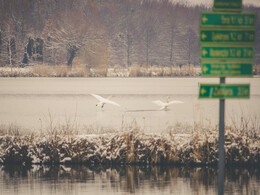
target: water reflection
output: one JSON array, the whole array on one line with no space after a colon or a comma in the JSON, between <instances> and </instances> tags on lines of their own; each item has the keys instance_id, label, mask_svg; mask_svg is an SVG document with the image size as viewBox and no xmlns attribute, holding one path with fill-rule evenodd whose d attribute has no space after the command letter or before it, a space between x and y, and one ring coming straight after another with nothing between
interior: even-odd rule
<instances>
[{"instance_id":1,"label":"water reflection","mask_svg":"<svg viewBox=\"0 0 260 195\"><path fill-rule=\"evenodd\" d=\"M0 171L0 194L28 194L29 192L35 194L74 194L83 194L87 192L101 194L112 194L135 193L148 194L152 193L165 194L173 193L184 194L217 194L217 168L191 168L185 167L151 166L145 167L133 166L99 167L75 166L54 166L50 167L42 166L34 166L29 168L18 166L11 167L3 167ZM225 193L230 194L257 194L260 189L260 176L258 168L247 169L243 168L227 168L225 172Z\"/></svg>"}]
</instances>

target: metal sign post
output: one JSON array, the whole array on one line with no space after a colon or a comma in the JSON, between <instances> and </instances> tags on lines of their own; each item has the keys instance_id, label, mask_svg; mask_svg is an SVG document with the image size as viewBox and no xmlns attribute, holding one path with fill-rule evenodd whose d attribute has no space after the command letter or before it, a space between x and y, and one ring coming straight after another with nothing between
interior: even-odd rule
<instances>
[{"instance_id":1,"label":"metal sign post","mask_svg":"<svg viewBox=\"0 0 260 195\"><path fill-rule=\"evenodd\" d=\"M225 162L225 158L224 141L225 123L225 116L224 118L225 112L225 99L220 99L219 108L219 150L218 157L219 155L218 168L218 193L219 195L223 195L224 193L224 176ZM225 83L225 77L220 77L220 83Z\"/></svg>"},{"instance_id":2,"label":"metal sign post","mask_svg":"<svg viewBox=\"0 0 260 195\"><path fill-rule=\"evenodd\" d=\"M225 99L230 98L249 98L250 94L250 84L225 84L225 77L252 77L253 73L254 53L254 46L256 38L256 28L255 30L256 18L255 13L241 13L242 7L242 0L214 0L213 12L201 12L200 23L200 32L199 36L201 47L200 51L201 67L201 75L204 77L220 77L220 84L200 84L199 94L199 98L203 99L207 98L214 99L219 99L219 135L218 168L218 195L224 195L224 185L225 153L224 147L225 121Z\"/></svg>"}]
</instances>

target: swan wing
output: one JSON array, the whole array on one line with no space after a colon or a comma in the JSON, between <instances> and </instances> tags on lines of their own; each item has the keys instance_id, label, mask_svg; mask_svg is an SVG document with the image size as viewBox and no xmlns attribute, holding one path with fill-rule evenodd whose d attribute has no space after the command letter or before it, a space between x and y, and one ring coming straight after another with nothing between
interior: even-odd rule
<instances>
[{"instance_id":1,"label":"swan wing","mask_svg":"<svg viewBox=\"0 0 260 195\"><path fill-rule=\"evenodd\" d=\"M173 100L175 101L171 101L167 104L169 105L174 104L185 103L181 101Z\"/></svg>"},{"instance_id":2,"label":"swan wing","mask_svg":"<svg viewBox=\"0 0 260 195\"><path fill-rule=\"evenodd\" d=\"M164 107L166 104L163 102L159 100L156 100L151 102L154 103L158 105L159 106Z\"/></svg>"},{"instance_id":3,"label":"swan wing","mask_svg":"<svg viewBox=\"0 0 260 195\"><path fill-rule=\"evenodd\" d=\"M121 106L117 103L113 101L105 99L107 100L103 102L114 105L119 107Z\"/></svg>"},{"instance_id":4,"label":"swan wing","mask_svg":"<svg viewBox=\"0 0 260 195\"><path fill-rule=\"evenodd\" d=\"M121 106L117 103L108 99L107 99L95 94L91 94L92 96L99 100L101 104L104 103L111 104L119 107Z\"/></svg>"},{"instance_id":5,"label":"swan wing","mask_svg":"<svg viewBox=\"0 0 260 195\"><path fill-rule=\"evenodd\" d=\"M159 110L166 110L168 105L168 104L159 100L155 100L157 101L151 101L154 103L158 105L159 106L160 106Z\"/></svg>"},{"instance_id":6,"label":"swan wing","mask_svg":"<svg viewBox=\"0 0 260 195\"><path fill-rule=\"evenodd\" d=\"M97 99L101 102L107 101L106 100L106 99L100 96L95 94L90 94Z\"/></svg>"}]
</instances>

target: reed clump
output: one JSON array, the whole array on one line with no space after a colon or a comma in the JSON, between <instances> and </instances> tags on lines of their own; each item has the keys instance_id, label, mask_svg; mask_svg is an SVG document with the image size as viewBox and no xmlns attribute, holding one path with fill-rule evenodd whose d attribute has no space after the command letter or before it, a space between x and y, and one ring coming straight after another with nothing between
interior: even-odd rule
<instances>
[{"instance_id":1,"label":"reed clump","mask_svg":"<svg viewBox=\"0 0 260 195\"><path fill-rule=\"evenodd\" d=\"M260 75L260 64L255 64L253 70L253 74L256 75Z\"/></svg>"},{"instance_id":2,"label":"reed clump","mask_svg":"<svg viewBox=\"0 0 260 195\"><path fill-rule=\"evenodd\" d=\"M0 77L171 77L194 76L200 76L200 68L193 65L171 66L164 66L152 65L154 66L148 65L149 66L135 64L131 66L127 67L123 67L119 66L109 67L106 65L98 66L100 67L90 68L83 64L78 64L71 67L66 65L33 64L34 65L23 67L0 67Z\"/></svg>"},{"instance_id":3,"label":"reed clump","mask_svg":"<svg viewBox=\"0 0 260 195\"><path fill-rule=\"evenodd\" d=\"M190 76L199 76L200 74L200 69L196 67L193 65L184 65L180 67L178 66L147 66L133 65L129 67L129 76L132 77L171 77Z\"/></svg>"},{"instance_id":4,"label":"reed clump","mask_svg":"<svg viewBox=\"0 0 260 195\"><path fill-rule=\"evenodd\" d=\"M119 131L101 132L98 134L79 134L76 120L66 120L65 125L54 126L54 121L51 115L49 115L50 124L44 132L39 133L21 130L18 126L14 125L4 126L6 125L0 125L0 165L17 164L23 165L40 164L106 164L104 165L125 164L154 165L159 164L196 165L200 166L209 165L216 165L218 160L218 127L206 127L196 123L194 124L193 128L189 126L191 130L186 134L180 133L179 127L185 128L178 124L176 131L172 130L168 133L158 134L148 134L139 130L137 126L133 125L128 129ZM225 133L225 158L226 164L235 165L241 165L260 166L260 128L257 118L252 118L242 117L239 123L234 121L234 125L227 125Z\"/></svg>"},{"instance_id":5,"label":"reed clump","mask_svg":"<svg viewBox=\"0 0 260 195\"><path fill-rule=\"evenodd\" d=\"M22 67L24 66L16 67L0 67L0 77L192 77L201 75L201 70L200 66L190 64L166 66L152 65L143 65L135 64L128 67L125 67L117 65L107 68L109 66L105 65L93 68L90 68L83 64L78 64L72 67L65 65L32 64L30 66ZM258 76L260 73L260 65L254 65L253 74Z\"/></svg>"},{"instance_id":6,"label":"reed clump","mask_svg":"<svg viewBox=\"0 0 260 195\"><path fill-rule=\"evenodd\" d=\"M65 65L58 65L54 66L46 65L37 65L32 67L32 75L38 77L88 77L90 74L90 72L86 67L82 66L73 67L69 67Z\"/></svg>"},{"instance_id":7,"label":"reed clump","mask_svg":"<svg viewBox=\"0 0 260 195\"><path fill-rule=\"evenodd\" d=\"M35 133L24 135L20 133L9 133L3 134L0 138L0 164L7 165L11 163L28 165L33 164L101 164L113 165L114 164L142 164L146 165L157 164L169 164L192 165L216 165L218 158L218 139L215 130L195 131L191 134L171 134L171 137L167 134L146 134L137 130L100 134L79 135L74 130L70 132L66 129L62 128L61 129L52 131L43 135L38 135ZM226 164L251 165L260 165L260 138L238 133L235 129L228 129L225 134L226 144L225 143L226 157Z\"/></svg>"},{"instance_id":8,"label":"reed clump","mask_svg":"<svg viewBox=\"0 0 260 195\"><path fill-rule=\"evenodd\" d=\"M0 77L30 77L34 76L30 68L21 68L13 67L15 68L9 67L0 67Z\"/></svg>"}]
</instances>

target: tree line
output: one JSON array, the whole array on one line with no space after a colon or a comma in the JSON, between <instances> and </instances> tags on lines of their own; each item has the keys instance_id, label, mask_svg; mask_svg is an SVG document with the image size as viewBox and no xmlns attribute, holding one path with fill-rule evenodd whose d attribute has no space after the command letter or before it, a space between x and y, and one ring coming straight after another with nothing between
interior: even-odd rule
<instances>
[{"instance_id":1,"label":"tree line","mask_svg":"<svg viewBox=\"0 0 260 195\"><path fill-rule=\"evenodd\" d=\"M117 65L127 67L136 64L144 66L153 65L168 66L172 66L184 64L190 64L199 65L199 19L201 10L212 10L202 6L191 7L191 6L174 3L169 0L92 0L37 0L0 0L0 66L23 66L27 64L43 63L53 65L65 64L71 66L74 64L84 64L86 67L111 66ZM258 36L257 38L255 53L257 64L260 60L260 49ZM248 7L244 10L260 12L260 8ZM257 14L257 25L260 21L260 14ZM259 24L256 32L259 34Z\"/></svg>"}]
</instances>

